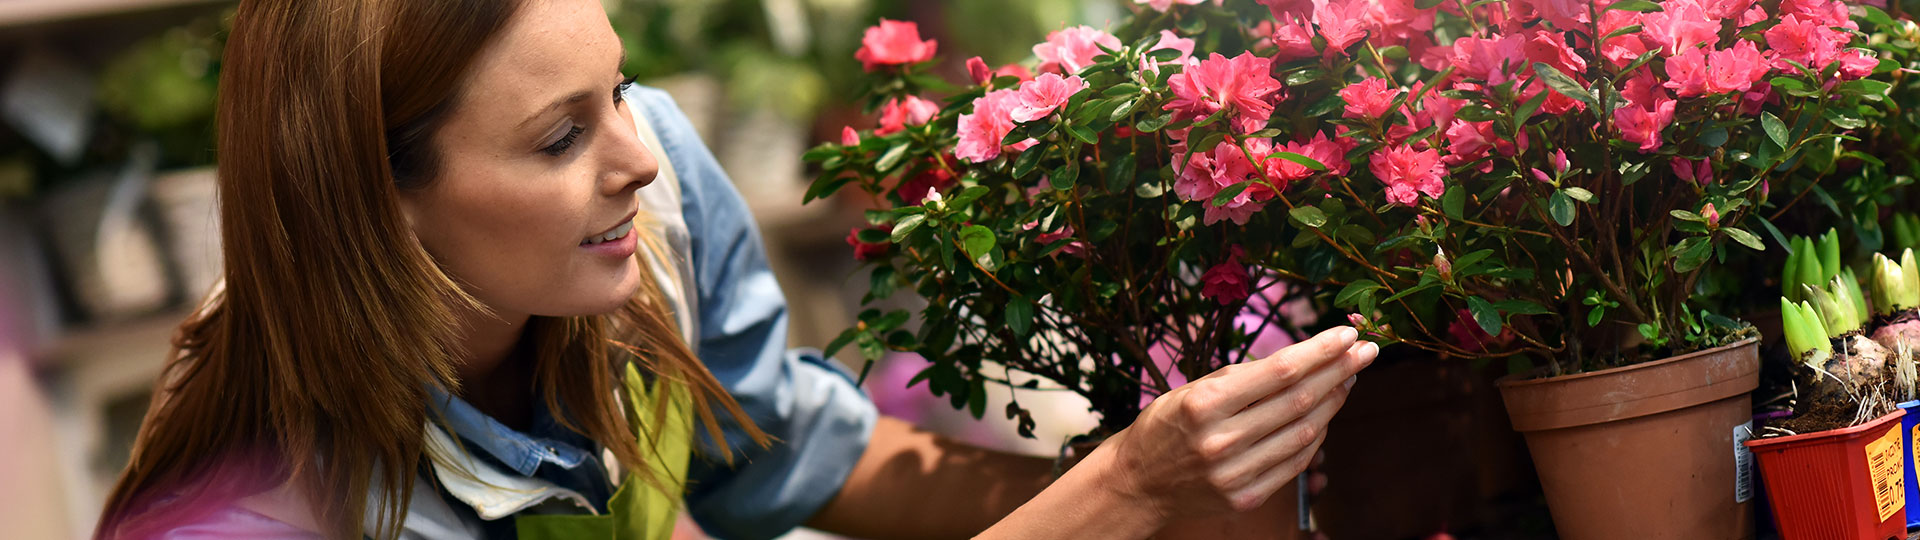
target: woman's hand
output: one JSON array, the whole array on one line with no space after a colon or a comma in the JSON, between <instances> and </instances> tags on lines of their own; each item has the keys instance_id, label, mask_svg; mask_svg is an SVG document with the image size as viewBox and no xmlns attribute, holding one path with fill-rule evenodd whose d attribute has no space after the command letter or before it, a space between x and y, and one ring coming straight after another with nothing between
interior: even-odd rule
<instances>
[{"instance_id":1,"label":"woman's hand","mask_svg":"<svg viewBox=\"0 0 1920 540\"><path fill-rule=\"evenodd\" d=\"M1100 463L1116 488L1146 504L1159 520L1257 508L1282 486L1306 469L1324 440L1328 422L1345 401L1356 374L1377 356L1378 345L1357 341L1357 331L1341 326L1259 360L1229 366L1169 392L1153 401L1130 427L1109 438L1086 461Z\"/></svg>"}]
</instances>

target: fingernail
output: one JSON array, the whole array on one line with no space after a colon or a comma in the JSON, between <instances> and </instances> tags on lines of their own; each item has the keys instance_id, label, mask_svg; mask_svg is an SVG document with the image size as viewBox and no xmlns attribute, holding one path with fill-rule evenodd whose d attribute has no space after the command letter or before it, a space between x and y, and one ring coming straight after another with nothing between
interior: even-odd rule
<instances>
[{"instance_id":1,"label":"fingernail","mask_svg":"<svg viewBox=\"0 0 1920 540\"><path fill-rule=\"evenodd\" d=\"M1369 363L1377 357L1380 350L1378 344L1371 342L1366 342L1357 352L1357 356L1364 361Z\"/></svg>"},{"instance_id":2,"label":"fingernail","mask_svg":"<svg viewBox=\"0 0 1920 540\"><path fill-rule=\"evenodd\" d=\"M1356 375L1350 376L1350 378L1344 382L1346 389L1350 390L1357 382L1357 373Z\"/></svg>"},{"instance_id":3,"label":"fingernail","mask_svg":"<svg viewBox=\"0 0 1920 540\"><path fill-rule=\"evenodd\" d=\"M1357 340L1358 335L1357 330L1349 326L1342 326L1336 330L1336 337L1343 342L1350 343Z\"/></svg>"}]
</instances>

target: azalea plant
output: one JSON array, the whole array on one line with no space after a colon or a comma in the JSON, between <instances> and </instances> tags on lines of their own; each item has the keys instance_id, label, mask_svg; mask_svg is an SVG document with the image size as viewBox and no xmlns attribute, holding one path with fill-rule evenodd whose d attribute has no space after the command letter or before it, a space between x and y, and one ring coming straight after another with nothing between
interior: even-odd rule
<instances>
[{"instance_id":1,"label":"azalea plant","mask_svg":"<svg viewBox=\"0 0 1920 540\"><path fill-rule=\"evenodd\" d=\"M1900 23L1879 9L1824 0L1614 0L1225 0L1144 0L1117 28L1071 27L1052 33L1027 63L991 67L979 57L965 61L969 80L955 85L932 74L938 47L909 23L885 21L865 32L861 53L880 127L807 152L820 171L808 199L853 189L870 200L869 225L848 234L856 256L873 264L870 302L907 288L927 302L911 332L911 312L870 310L831 347L915 351L932 361L917 380L982 415L987 385L1032 386L982 366L986 361L1087 395L1109 429L1125 426L1148 397L1251 355L1258 337L1291 324L1286 305L1358 325L1370 338L1451 356L1544 365L1557 375L1730 343L1752 333L1747 326L1708 310L1713 299L1696 297L1704 272L1748 250L1766 250L1764 209L1774 189L1816 184L1833 175L1856 136L1888 116L1887 96L1903 65L1862 36ZM1016 401L1006 413L1030 425Z\"/></svg>"}]
</instances>

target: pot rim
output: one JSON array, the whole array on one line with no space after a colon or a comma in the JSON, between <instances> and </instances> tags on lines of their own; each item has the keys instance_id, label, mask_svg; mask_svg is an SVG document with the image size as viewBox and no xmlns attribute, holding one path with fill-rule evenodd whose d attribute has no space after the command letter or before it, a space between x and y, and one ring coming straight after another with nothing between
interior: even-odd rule
<instances>
[{"instance_id":1,"label":"pot rim","mask_svg":"<svg viewBox=\"0 0 1920 540\"><path fill-rule=\"evenodd\" d=\"M1744 347L1757 347L1759 342L1758 338L1748 338L1737 342L1723 346L1647 362L1643 362L1601 370L1549 377L1536 377L1546 368L1535 368L1525 372L1506 375L1496 379L1495 386L1504 388L1528 386L1563 382L1605 376L1635 370L1682 362L1694 358L1729 351Z\"/></svg>"},{"instance_id":2,"label":"pot rim","mask_svg":"<svg viewBox=\"0 0 1920 540\"><path fill-rule=\"evenodd\" d=\"M1855 426L1845 427L1781 437L1757 438L1746 441L1743 445L1754 450L1781 450L1785 448L1770 448L1781 445L1796 446L1821 443L1815 439L1837 438L1855 435L1871 430L1884 427L1889 421L1897 421L1907 413L1905 409L1895 408L1893 412Z\"/></svg>"}]
</instances>

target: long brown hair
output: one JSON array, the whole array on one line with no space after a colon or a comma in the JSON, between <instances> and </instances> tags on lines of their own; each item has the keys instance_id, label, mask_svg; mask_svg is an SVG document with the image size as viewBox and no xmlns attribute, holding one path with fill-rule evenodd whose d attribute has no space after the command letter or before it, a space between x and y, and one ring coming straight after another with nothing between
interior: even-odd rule
<instances>
[{"instance_id":1,"label":"long brown hair","mask_svg":"<svg viewBox=\"0 0 1920 540\"><path fill-rule=\"evenodd\" d=\"M218 97L219 200L226 280L182 326L127 468L110 495L96 535L101 538L147 538L193 517L195 510L287 484L314 504L314 519L328 537L359 537L370 501L375 504L374 537L396 536L422 459L430 388L457 389L455 370L460 357L455 314L484 308L436 265L410 232L397 202L401 191L422 186L439 166L429 139L459 98L460 80L478 52L519 9L520 0L282 1L241 1L227 45ZM724 408L758 444L768 443L682 340L657 283L643 279L641 291L613 316L533 319L526 331L544 404L563 424L606 446L624 467L657 487L674 480L650 477L642 448L617 393L629 362L689 395L709 438L725 443L714 408Z\"/></svg>"}]
</instances>

